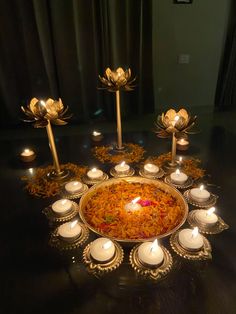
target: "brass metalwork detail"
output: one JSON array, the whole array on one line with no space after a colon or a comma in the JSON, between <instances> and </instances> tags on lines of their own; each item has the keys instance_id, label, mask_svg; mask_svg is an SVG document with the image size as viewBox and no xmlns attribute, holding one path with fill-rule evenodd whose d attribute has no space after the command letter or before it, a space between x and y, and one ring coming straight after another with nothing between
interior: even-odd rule
<instances>
[{"instance_id":1,"label":"brass metalwork detail","mask_svg":"<svg viewBox=\"0 0 236 314\"><path fill-rule=\"evenodd\" d=\"M115 168L114 167L110 169L110 175L114 177L115 178L119 178L133 176L135 172L135 171L131 166L129 169L126 173L120 173L116 172Z\"/></svg>"},{"instance_id":2,"label":"brass metalwork detail","mask_svg":"<svg viewBox=\"0 0 236 314\"><path fill-rule=\"evenodd\" d=\"M180 230L171 235L170 240L170 244L173 250L180 256L186 259L191 260L205 260L212 259L212 255L211 253L212 251L211 246L208 240L203 236L203 247L200 249L196 251L194 250L188 250L182 247L179 242L178 237Z\"/></svg>"},{"instance_id":3,"label":"brass metalwork detail","mask_svg":"<svg viewBox=\"0 0 236 314\"><path fill-rule=\"evenodd\" d=\"M217 215L218 217L218 221L213 225L209 225L201 222L197 220L196 216L196 212L199 210L192 210L189 214L187 220L191 227L198 227L200 232L204 234L216 234L220 233L225 230L229 228L229 225L224 222L222 218Z\"/></svg>"},{"instance_id":4,"label":"brass metalwork detail","mask_svg":"<svg viewBox=\"0 0 236 314\"><path fill-rule=\"evenodd\" d=\"M137 245L131 250L129 258L132 267L138 274L150 279L156 280L156 281L160 280L168 274L171 270L173 264L173 260L171 255L170 253L165 247L161 246L162 249L164 254L164 259L162 264L157 267L154 268L150 266L144 265L140 260L138 256L138 249L139 245Z\"/></svg>"},{"instance_id":5,"label":"brass metalwork detail","mask_svg":"<svg viewBox=\"0 0 236 314\"><path fill-rule=\"evenodd\" d=\"M176 137L183 137L185 133L186 134L192 133L189 131L194 127L197 117L197 116L190 117L192 116L184 109L180 109L177 113L174 109L170 109L165 113L163 113L157 117L156 126L157 130L156 132L158 137L165 138L172 136L172 144L171 159L170 166L174 167L175 165L176 167Z\"/></svg>"},{"instance_id":6,"label":"brass metalwork detail","mask_svg":"<svg viewBox=\"0 0 236 314\"><path fill-rule=\"evenodd\" d=\"M161 168L159 168L159 170L155 175L149 174L144 171L144 168L141 168L139 171L139 175L142 177L150 179L159 179L163 177L165 173L163 169Z\"/></svg>"},{"instance_id":7,"label":"brass metalwork detail","mask_svg":"<svg viewBox=\"0 0 236 314\"><path fill-rule=\"evenodd\" d=\"M43 213L50 221L58 223L67 222L74 218L78 213L78 210L79 208L77 203L72 201L72 207L71 211L70 211L63 216L58 216L52 209L52 205L49 206L43 209Z\"/></svg>"},{"instance_id":8,"label":"brass metalwork detail","mask_svg":"<svg viewBox=\"0 0 236 314\"><path fill-rule=\"evenodd\" d=\"M134 85L132 85L136 78L131 79L131 70L129 69L124 71L121 67L120 67L113 71L109 68L105 69L104 77L99 76L100 81L103 85L102 89L106 89L111 92L115 92L116 94L116 106L117 128L117 149L121 150L124 148L122 142L122 128L121 123L120 102L120 90L129 91L133 90L134 89Z\"/></svg>"},{"instance_id":9,"label":"brass metalwork detail","mask_svg":"<svg viewBox=\"0 0 236 314\"><path fill-rule=\"evenodd\" d=\"M210 193L210 198L207 200L203 202L198 202L192 199L191 195L190 194L190 189L183 193L183 195L189 204L190 204L197 207L202 208L207 208L215 205L218 198L218 196L214 194Z\"/></svg>"},{"instance_id":10,"label":"brass metalwork detail","mask_svg":"<svg viewBox=\"0 0 236 314\"><path fill-rule=\"evenodd\" d=\"M185 189L191 187L193 184L193 179L190 177L188 177L187 181L185 183L181 184L177 184L173 183L170 177L170 175L169 175L165 177L164 182L166 182L166 183L174 186L175 188L180 189Z\"/></svg>"},{"instance_id":11,"label":"brass metalwork detail","mask_svg":"<svg viewBox=\"0 0 236 314\"><path fill-rule=\"evenodd\" d=\"M41 128L46 127L49 143L50 149L52 154L53 162L55 170L54 172L49 174L48 177L52 180L64 180L65 177L69 176L69 172L65 171L66 170L61 170L57 152L54 137L51 126L51 123L58 125L63 125L67 124L67 119L71 118L71 115L65 116L68 109L67 106L64 110L64 106L60 98L58 101L54 100L50 98L45 101L36 99L38 98L33 98L30 103L27 107L21 107L22 111L29 117L29 120L23 120L29 122L33 122L35 128Z\"/></svg>"},{"instance_id":12,"label":"brass metalwork detail","mask_svg":"<svg viewBox=\"0 0 236 314\"><path fill-rule=\"evenodd\" d=\"M63 240L58 234L58 228L55 229L52 233L49 241L49 245L56 248L60 250L72 250L82 246L87 240L89 236L89 231L87 227L83 224L81 223L77 223L80 225L81 229L81 233L78 238L77 238L72 242L68 242Z\"/></svg>"},{"instance_id":13,"label":"brass metalwork detail","mask_svg":"<svg viewBox=\"0 0 236 314\"><path fill-rule=\"evenodd\" d=\"M62 198L71 199L77 199L81 197L88 189L88 187L85 183L84 185L83 183L81 191L80 191L76 193L72 193L74 194L67 192L65 189L65 185L63 188L61 192L61 196Z\"/></svg>"},{"instance_id":14,"label":"brass metalwork detail","mask_svg":"<svg viewBox=\"0 0 236 314\"><path fill-rule=\"evenodd\" d=\"M108 180L109 176L105 173L103 173L103 176L99 179L95 180L94 178L94 180L89 178L87 175L84 175L82 178L82 180L85 184L92 185L98 184L104 181Z\"/></svg>"},{"instance_id":15,"label":"brass metalwork detail","mask_svg":"<svg viewBox=\"0 0 236 314\"><path fill-rule=\"evenodd\" d=\"M90 253L90 247L92 243L92 242L88 244L85 248L83 252L83 261L85 264L89 273L91 273L96 276L100 276L112 271L118 268L122 262L124 257L124 253L122 247L115 241L113 241L113 242L115 246L115 252L114 257L110 261L103 263L96 262L91 256Z\"/></svg>"}]
</instances>

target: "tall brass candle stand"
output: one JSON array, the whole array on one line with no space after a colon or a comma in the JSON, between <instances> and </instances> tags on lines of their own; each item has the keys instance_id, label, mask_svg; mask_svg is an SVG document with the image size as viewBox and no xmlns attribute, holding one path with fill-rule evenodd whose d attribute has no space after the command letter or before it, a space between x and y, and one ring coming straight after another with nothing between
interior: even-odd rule
<instances>
[{"instance_id":1,"label":"tall brass candle stand","mask_svg":"<svg viewBox=\"0 0 236 314\"><path fill-rule=\"evenodd\" d=\"M53 160L54 170L48 173L47 176L48 179L58 181L67 179L73 175L71 171L67 169L61 169L56 148L54 137L52 130L51 123L58 125L64 125L68 123L65 120L69 119L72 115L64 116L68 109L68 107L64 109L63 103L60 98L58 101L49 98L45 101L36 99L38 98L33 98L30 103L27 107L20 107L23 111L30 119L24 121L29 122L33 122L35 128L41 128L46 127L49 143L50 148Z\"/></svg>"}]
</instances>

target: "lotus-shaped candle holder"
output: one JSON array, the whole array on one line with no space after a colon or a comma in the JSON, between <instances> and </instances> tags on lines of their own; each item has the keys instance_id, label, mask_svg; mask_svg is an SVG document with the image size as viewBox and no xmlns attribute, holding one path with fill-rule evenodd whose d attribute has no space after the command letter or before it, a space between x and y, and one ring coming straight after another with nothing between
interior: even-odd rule
<instances>
[{"instance_id":1,"label":"lotus-shaped candle holder","mask_svg":"<svg viewBox=\"0 0 236 314\"><path fill-rule=\"evenodd\" d=\"M32 122L35 128L41 128L46 127L50 147L53 159L53 163L56 170L48 174L48 178L52 179L59 180L67 178L71 174L69 170L65 170L61 171L54 138L52 130L51 123L58 125L63 125L67 124L67 120L72 117L70 115L66 116L67 110L68 112L68 107L64 108L63 104L60 97L58 101L50 98L45 101L36 99L38 98L33 98L27 107L21 107L22 111L27 115L28 119L24 119L25 122Z\"/></svg>"},{"instance_id":2,"label":"lotus-shaped candle holder","mask_svg":"<svg viewBox=\"0 0 236 314\"><path fill-rule=\"evenodd\" d=\"M190 130L195 126L195 121L196 123L197 116L192 116L184 109L180 109L177 113L174 109L170 109L165 113L163 113L157 117L156 128L157 128L156 132L158 137L165 138L172 136L172 157L170 165L171 167L175 167L176 165L175 156L176 158L176 137L181 137L185 135L186 134L192 134L196 133Z\"/></svg>"},{"instance_id":3,"label":"lotus-shaped candle holder","mask_svg":"<svg viewBox=\"0 0 236 314\"><path fill-rule=\"evenodd\" d=\"M106 69L103 77L102 78L99 74L99 78L103 86L101 89L106 89L111 92L115 92L116 94L116 105L117 127L117 147L119 150L123 149L122 140L121 114L120 111L120 90L128 91L132 91L133 90L135 86L133 84L136 79L137 78L131 78L131 72L130 68L126 70L124 70L120 67L115 70L113 70L113 71L109 68Z\"/></svg>"}]
</instances>

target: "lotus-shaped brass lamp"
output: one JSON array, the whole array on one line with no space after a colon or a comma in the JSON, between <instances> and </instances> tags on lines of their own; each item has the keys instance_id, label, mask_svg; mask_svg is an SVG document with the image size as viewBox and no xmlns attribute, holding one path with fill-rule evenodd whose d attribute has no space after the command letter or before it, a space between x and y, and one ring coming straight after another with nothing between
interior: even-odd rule
<instances>
[{"instance_id":1,"label":"lotus-shaped brass lamp","mask_svg":"<svg viewBox=\"0 0 236 314\"><path fill-rule=\"evenodd\" d=\"M33 122L34 128L41 128L46 127L50 147L53 159L55 170L54 172L48 174L48 178L57 180L64 179L70 175L70 171L65 170L61 171L58 157L54 138L51 126L51 123L58 125L63 125L67 124L67 120L71 117L71 115L65 116L66 112L68 111L68 107L64 108L63 104L60 97L58 101L50 98L45 101L36 99L38 98L33 98L30 102L28 106L26 107L21 106L22 111L26 114L29 119L23 120L26 122Z\"/></svg>"},{"instance_id":2,"label":"lotus-shaped brass lamp","mask_svg":"<svg viewBox=\"0 0 236 314\"><path fill-rule=\"evenodd\" d=\"M41 100L36 99L38 98L33 98L30 102L30 104L26 107L21 107L22 111L29 117L29 119L23 121L30 122L34 122L34 127L37 128L41 128L46 127L49 121L57 125L63 125L67 124L66 120L70 119L72 115L65 116L66 112L68 111L68 107L64 108L63 104L60 97L58 101L50 98L45 101Z\"/></svg>"},{"instance_id":3,"label":"lotus-shaped brass lamp","mask_svg":"<svg viewBox=\"0 0 236 314\"><path fill-rule=\"evenodd\" d=\"M157 130L156 132L158 137L164 138L172 136L172 158L171 163L170 165L174 167L176 164L175 160L176 152L176 137L180 137L184 135L185 134L192 134L196 132L191 132L191 130L194 126L197 118L197 116L190 117L192 116L184 109L180 109L177 113L174 109L170 109L165 113L163 113L157 117L157 121L156 124Z\"/></svg>"},{"instance_id":4,"label":"lotus-shaped brass lamp","mask_svg":"<svg viewBox=\"0 0 236 314\"><path fill-rule=\"evenodd\" d=\"M99 76L99 78L103 85L102 89L106 89L111 92L115 92L116 94L116 105L117 127L117 147L119 150L123 149L122 140L121 114L120 113L120 90L128 91L132 91L133 90L135 86L133 84L136 79L136 78L131 79L131 72L130 68L126 70L124 70L120 67L113 71L109 68L105 69L104 77Z\"/></svg>"}]
</instances>

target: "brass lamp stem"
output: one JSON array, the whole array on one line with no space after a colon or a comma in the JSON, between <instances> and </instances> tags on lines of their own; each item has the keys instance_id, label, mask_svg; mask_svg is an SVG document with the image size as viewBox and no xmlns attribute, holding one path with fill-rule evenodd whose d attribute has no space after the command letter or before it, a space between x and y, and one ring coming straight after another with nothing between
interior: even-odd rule
<instances>
[{"instance_id":1,"label":"brass lamp stem","mask_svg":"<svg viewBox=\"0 0 236 314\"><path fill-rule=\"evenodd\" d=\"M49 119L46 128L49 141L49 143L52 155L55 169L57 174L60 174L61 172L60 166L59 162L56 148L53 134L50 121Z\"/></svg>"},{"instance_id":2,"label":"brass lamp stem","mask_svg":"<svg viewBox=\"0 0 236 314\"><path fill-rule=\"evenodd\" d=\"M118 89L116 92L116 107L117 123L117 147L118 149L122 149L123 148L122 143L122 132L121 121L120 104L120 92Z\"/></svg>"},{"instance_id":3,"label":"brass lamp stem","mask_svg":"<svg viewBox=\"0 0 236 314\"><path fill-rule=\"evenodd\" d=\"M175 132L173 132L172 135L172 149L171 160L171 164L173 167L176 163L176 141Z\"/></svg>"}]
</instances>

